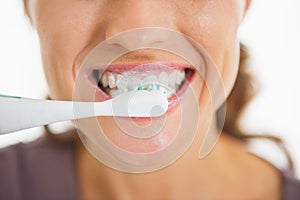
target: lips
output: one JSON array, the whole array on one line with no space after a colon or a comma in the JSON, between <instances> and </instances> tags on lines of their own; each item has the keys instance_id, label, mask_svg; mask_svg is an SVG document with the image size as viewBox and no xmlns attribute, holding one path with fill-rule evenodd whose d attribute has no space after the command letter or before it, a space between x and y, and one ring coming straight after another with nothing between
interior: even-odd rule
<instances>
[{"instance_id":1,"label":"lips","mask_svg":"<svg viewBox=\"0 0 300 200\"><path fill-rule=\"evenodd\" d=\"M174 107L177 101L174 101L183 95L188 85L192 80L195 73L193 66L183 63L172 63L153 62L149 63L129 64L114 64L107 67L100 66L93 67L87 70L86 77L96 92L100 99L109 99L126 92L131 92L137 90L146 90L152 92L158 92L167 97L169 102L169 110Z\"/></svg>"}]
</instances>

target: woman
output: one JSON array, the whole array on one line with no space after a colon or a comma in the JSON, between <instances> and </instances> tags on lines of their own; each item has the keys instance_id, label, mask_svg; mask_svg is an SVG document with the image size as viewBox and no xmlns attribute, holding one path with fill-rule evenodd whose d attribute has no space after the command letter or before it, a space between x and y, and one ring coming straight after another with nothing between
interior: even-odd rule
<instances>
[{"instance_id":1,"label":"woman","mask_svg":"<svg viewBox=\"0 0 300 200\"><path fill-rule=\"evenodd\" d=\"M40 38L44 70L49 87L50 99L72 100L76 75L84 59L96 44L122 32L138 28L151 27L160 27L183 33L205 48L220 71L229 107L223 132L210 154L200 161L196 156L203 138L198 136L187 152L171 165L153 172L137 174L120 172L101 164L87 151L77 138L72 142L61 142L48 138L26 145L16 145L0 151L0 199L83 199L87 200L102 199L236 199L278 199L291 200L300 198L300 183L274 167L273 165L247 152L245 145L246 137L242 136L236 124L239 114L252 94L249 90L249 78L244 72L245 53L238 40L237 33L250 4L250 0L232 0L224 1L196 0L184 2L180 0L161 0L145 1L123 0L109 1L105 0L95 1L56 0L47 1L25 0L26 12L32 24L36 29ZM141 63L178 62L178 58L154 50L132 52L118 61L122 65L137 62ZM200 76L196 74L190 85L199 99L199 107L202 112L206 110L208 91L204 90L200 93ZM137 36L135 42L146 42L150 45L165 39L162 35ZM144 143L128 146L124 141L117 138L115 142L130 151L140 151ZM200 135L209 125L204 119L196 135ZM115 44L127 48L131 43L119 39ZM175 109L168 114L175 121L179 116ZM106 124L116 131L111 121L107 119ZM158 147L165 144L154 144ZM175 125L166 124L171 127Z\"/></svg>"}]
</instances>

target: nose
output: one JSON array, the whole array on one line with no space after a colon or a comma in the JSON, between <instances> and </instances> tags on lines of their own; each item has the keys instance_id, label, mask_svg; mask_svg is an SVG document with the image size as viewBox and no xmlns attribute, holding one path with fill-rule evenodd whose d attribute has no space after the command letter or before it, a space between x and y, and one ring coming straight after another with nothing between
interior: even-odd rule
<instances>
[{"instance_id":1,"label":"nose","mask_svg":"<svg viewBox=\"0 0 300 200\"><path fill-rule=\"evenodd\" d=\"M123 0L121 1L117 1L119 5L113 11L113 15L108 22L106 27L105 36L108 40L110 44L117 45L121 46L126 49L131 50L138 48L147 47L151 47L157 44L162 43L169 38L169 31L162 31L161 27L174 30L176 26L174 26L175 22L171 20L174 19L173 14L171 9L165 9L160 5L164 2L156 0L148 0ZM112 37L117 35L117 37Z\"/></svg>"}]
</instances>

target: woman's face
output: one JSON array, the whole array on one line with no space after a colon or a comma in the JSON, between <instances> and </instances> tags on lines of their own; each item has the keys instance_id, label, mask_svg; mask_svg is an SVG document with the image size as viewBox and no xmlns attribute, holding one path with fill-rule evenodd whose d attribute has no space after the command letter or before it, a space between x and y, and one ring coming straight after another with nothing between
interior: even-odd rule
<instances>
[{"instance_id":1,"label":"woman's face","mask_svg":"<svg viewBox=\"0 0 300 200\"><path fill-rule=\"evenodd\" d=\"M27 9L33 25L37 30L40 38L43 64L51 98L62 100L72 100L72 96L76 75L85 56L99 43L121 32L137 28L152 27L160 27L183 33L191 38L203 47L209 54L219 69L221 73L227 94L231 90L237 73L239 56L239 42L237 36L238 28L247 6L246 0L190 0L186 1L178 0L53 0L49 1L33 0L27 0ZM133 52L119 59L117 64L125 65L136 63L183 63L180 57L154 50ZM199 102L203 102L203 85L200 75L196 74L191 81L191 86L199 98ZM141 36L136 38L136 42L145 42L149 45L167 39L162 35L150 34L145 37ZM174 109L169 113L166 130L171 131L180 119L179 113ZM165 139L154 139L150 143L149 148L156 149L170 142L169 136L165 136ZM136 142L134 147L123 147L133 151L139 151L146 148L142 142L140 149ZM130 42L119 40L116 44L126 48L130 46ZM114 125L112 120L106 119L105 123L112 132L117 130L112 129ZM127 146L126 138L122 138L122 142L117 136L116 141L121 146ZM105 99L107 94L100 93L99 100Z\"/></svg>"}]
</instances>

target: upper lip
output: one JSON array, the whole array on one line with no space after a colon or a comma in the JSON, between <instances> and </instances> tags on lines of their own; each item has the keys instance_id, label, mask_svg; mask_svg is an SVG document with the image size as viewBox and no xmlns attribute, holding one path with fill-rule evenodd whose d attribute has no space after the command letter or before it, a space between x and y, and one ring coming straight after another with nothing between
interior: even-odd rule
<instances>
[{"instance_id":1,"label":"upper lip","mask_svg":"<svg viewBox=\"0 0 300 200\"><path fill-rule=\"evenodd\" d=\"M146 63L134 63L122 64L124 63L117 64L119 63L103 66L93 66L87 70L87 73L91 73L91 72L96 70L100 72L108 71L117 73L121 73L125 71L131 71L129 70L140 71L148 71L157 70L161 71L166 70L182 70L186 68L188 68L193 69L194 67L193 66L186 63L168 62L148 62Z\"/></svg>"}]
</instances>

